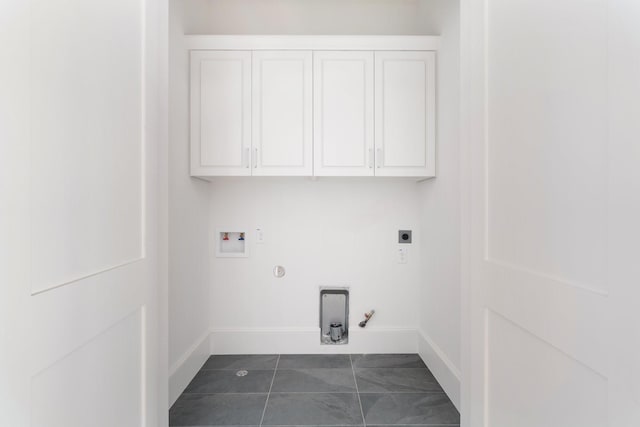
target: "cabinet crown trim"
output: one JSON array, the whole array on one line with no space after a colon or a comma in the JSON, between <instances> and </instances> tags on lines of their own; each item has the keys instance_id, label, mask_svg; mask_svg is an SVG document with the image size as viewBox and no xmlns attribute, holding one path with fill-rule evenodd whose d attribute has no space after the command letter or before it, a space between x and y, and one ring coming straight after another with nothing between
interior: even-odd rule
<instances>
[{"instance_id":1,"label":"cabinet crown trim","mask_svg":"<svg viewBox=\"0 0 640 427\"><path fill-rule=\"evenodd\" d=\"M263 35L185 35L185 47L190 50L348 50L364 50L405 51L409 50L424 51L437 51L440 46L440 36L406 36L402 35L358 36L331 36L327 35L291 36Z\"/></svg>"}]
</instances>

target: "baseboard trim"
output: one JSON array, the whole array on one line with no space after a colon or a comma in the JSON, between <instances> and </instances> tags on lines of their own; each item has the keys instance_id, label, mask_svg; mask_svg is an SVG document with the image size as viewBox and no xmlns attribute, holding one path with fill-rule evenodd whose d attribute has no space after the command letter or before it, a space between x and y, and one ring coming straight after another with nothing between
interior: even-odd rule
<instances>
[{"instance_id":1,"label":"baseboard trim","mask_svg":"<svg viewBox=\"0 0 640 427\"><path fill-rule=\"evenodd\" d=\"M319 328L284 328L282 329L219 329L211 331L211 354L321 354L372 353L417 353L417 337L415 329L393 328L355 328L350 331L349 343L345 345L320 345Z\"/></svg>"},{"instance_id":2,"label":"baseboard trim","mask_svg":"<svg viewBox=\"0 0 640 427\"><path fill-rule=\"evenodd\" d=\"M431 371L455 406L460 412L460 383L461 373L446 355L439 346L438 346L424 333L417 331L418 343L418 352L420 356Z\"/></svg>"},{"instance_id":3,"label":"baseboard trim","mask_svg":"<svg viewBox=\"0 0 640 427\"><path fill-rule=\"evenodd\" d=\"M172 406L206 361L210 355L210 332L207 331L169 368L169 406Z\"/></svg>"}]
</instances>

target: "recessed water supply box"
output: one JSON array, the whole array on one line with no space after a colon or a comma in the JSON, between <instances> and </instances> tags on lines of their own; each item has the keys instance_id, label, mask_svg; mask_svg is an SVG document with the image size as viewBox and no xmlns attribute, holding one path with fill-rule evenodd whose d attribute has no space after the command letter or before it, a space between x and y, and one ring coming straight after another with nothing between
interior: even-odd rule
<instances>
[{"instance_id":1,"label":"recessed water supply box","mask_svg":"<svg viewBox=\"0 0 640 427\"><path fill-rule=\"evenodd\" d=\"M248 247L246 239L248 235L244 229L234 228L220 228L216 230L215 239L216 257L247 257L248 253L247 251Z\"/></svg>"},{"instance_id":2,"label":"recessed water supply box","mask_svg":"<svg viewBox=\"0 0 640 427\"><path fill-rule=\"evenodd\" d=\"M321 344L332 345L342 345L348 343L349 333L349 292L348 288L320 288L320 340Z\"/></svg>"}]
</instances>

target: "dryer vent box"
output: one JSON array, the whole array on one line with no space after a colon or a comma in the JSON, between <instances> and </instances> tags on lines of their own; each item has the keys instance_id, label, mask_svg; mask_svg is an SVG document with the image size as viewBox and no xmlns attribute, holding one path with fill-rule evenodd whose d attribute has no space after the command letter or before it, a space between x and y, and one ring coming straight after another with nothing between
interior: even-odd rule
<instances>
[{"instance_id":1,"label":"dryer vent box","mask_svg":"<svg viewBox=\"0 0 640 427\"><path fill-rule=\"evenodd\" d=\"M321 344L335 345L348 344L349 332L349 290L344 288L324 289L320 289L320 340Z\"/></svg>"}]
</instances>

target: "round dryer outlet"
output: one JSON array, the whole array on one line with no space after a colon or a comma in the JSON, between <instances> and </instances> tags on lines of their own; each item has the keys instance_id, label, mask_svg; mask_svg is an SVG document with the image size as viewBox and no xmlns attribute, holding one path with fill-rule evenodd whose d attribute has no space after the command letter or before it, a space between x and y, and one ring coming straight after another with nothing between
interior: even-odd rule
<instances>
[{"instance_id":1,"label":"round dryer outlet","mask_svg":"<svg viewBox=\"0 0 640 427\"><path fill-rule=\"evenodd\" d=\"M275 266L273 270L273 273L276 278L281 278L285 276L286 272L284 267L282 266Z\"/></svg>"}]
</instances>

